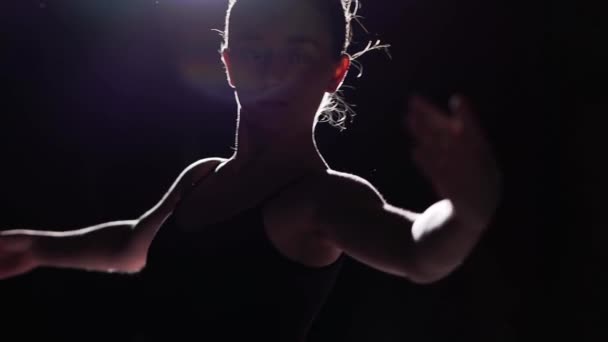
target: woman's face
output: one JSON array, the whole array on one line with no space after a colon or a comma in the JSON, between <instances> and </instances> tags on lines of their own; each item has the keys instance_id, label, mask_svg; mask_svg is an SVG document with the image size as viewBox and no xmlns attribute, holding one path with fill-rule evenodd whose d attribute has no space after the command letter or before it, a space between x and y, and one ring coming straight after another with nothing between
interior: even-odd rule
<instances>
[{"instance_id":1,"label":"woman's face","mask_svg":"<svg viewBox=\"0 0 608 342\"><path fill-rule=\"evenodd\" d=\"M241 118L248 120L259 120L258 125L276 125L282 127L307 123L309 128L325 92L334 92L344 78L349 64L348 58L336 59L336 52L331 50L332 42L327 18L312 1L292 0L279 0L275 1L239 1L233 8L230 19L228 47L223 56L227 67L231 85L235 88L241 108Z\"/></svg>"}]
</instances>

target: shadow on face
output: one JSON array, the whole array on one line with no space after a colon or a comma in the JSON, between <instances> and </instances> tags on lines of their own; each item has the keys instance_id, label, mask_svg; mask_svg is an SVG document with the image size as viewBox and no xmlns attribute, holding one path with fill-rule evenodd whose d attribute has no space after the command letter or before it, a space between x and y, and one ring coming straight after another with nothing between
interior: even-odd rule
<instances>
[{"instance_id":1,"label":"shadow on face","mask_svg":"<svg viewBox=\"0 0 608 342\"><path fill-rule=\"evenodd\" d=\"M326 92L334 92L342 81L348 69L347 57L336 59L329 26L329 17L312 1L284 0L237 1L230 14L228 29L227 46L223 53L223 58L227 68L230 84L235 90L242 109L242 115L249 115L259 119L270 120L283 126L289 123L311 123Z\"/></svg>"}]
</instances>

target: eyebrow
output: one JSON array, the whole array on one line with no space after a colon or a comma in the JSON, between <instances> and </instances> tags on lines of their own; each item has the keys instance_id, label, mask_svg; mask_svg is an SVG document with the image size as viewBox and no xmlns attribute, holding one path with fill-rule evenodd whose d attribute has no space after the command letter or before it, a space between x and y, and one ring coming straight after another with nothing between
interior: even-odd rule
<instances>
[{"instance_id":1,"label":"eyebrow","mask_svg":"<svg viewBox=\"0 0 608 342\"><path fill-rule=\"evenodd\" d=\"M247 41L258 41L262 40L261 36L257 35L248 34L246 33L241 33L243 34L238 34L234 35L240 40Z\"/></svg>"},{"instance_id":2,"label":"eyebrow","mask_svg":"<svg viewBox=\"0 0 608 342\"><path fill-rule=\"evenodd\" d=\"M292 36L288 38L288 42L290 43L299 44L308 44L313 46L318 49L322 48L321 47L321 44L316 40L312 38L305 36Z\"/></svg>"},{"instance_id":3,"label":"eyebrow","mask_svg":"<svg viewBox=\"0 0 608 342\"><path fill-rule=\"evenodd\" d=\"M287 42L290 44L305 44L313 46L317 49L321 49L321 45L318 41L313 38L306 36L302 36L297 35L288 37ZM262 36L254 34L242 33L244 34L238 34L237 36L240 41L253 42L257 42L263 40Z\"/></svg>"}]
</instances>

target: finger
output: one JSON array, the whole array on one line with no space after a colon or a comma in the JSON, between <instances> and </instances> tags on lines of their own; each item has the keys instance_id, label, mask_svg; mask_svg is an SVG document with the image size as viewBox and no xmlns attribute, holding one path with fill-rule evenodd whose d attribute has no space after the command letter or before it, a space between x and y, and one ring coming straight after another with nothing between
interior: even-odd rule
<instances>
[{"instance_id":1,"label":"finger","mask_svg":"<svg viewBox=\"0 0 608 342\"><path fill-rule=\"evenodd\" d=\"M455 131L453 119L447 116L447 114L437 107L429 102L419 97L413 97L411 103L408 117L411 123L411 130L414 137L418 141L423 145L434 146L440 149L445 150L449 149L451 144L458 143L453 139L459 137L454 134Z\"/></svg>"},{"instance_id":2,"label":"finger","mask_svg":"<svg viewBox=\"0 0 608 342\"><path fill-rule=\"evenodd\" d=\"M457 145L463 150L459 154L468 155L473 155L477 159L483 159L492 158L492 148L485 132L478 122L474 109L470 101L462 95L454 95L450 100L450 106L455 118L460 124L460 131L455 135L461 143Z\"/></svg>"},{"instance_id":3,"label":"finger","mask_svg":"<svg viewBox=\"0 0 608 342\"><path fill-rule=\"evenodd\" d=\"M459 131L466 131L467 135L481 138L483 135L483 131L480 126L472 104L466 97L460 94L455 94L450 99L449 106L456 120Z\"/></svg>"},{"instance_id":4,"label":"finger","mask_svg":"<svg viewBox=\"0 0 608 342\"><path fill-rule=\"evenodd\" d=\"M411 112L407 118L407 122L410 133L418 145L427 146L430 148L436 148L444 150L449 148L451 137L451 135L432 128L428 125L423 123L422 117L424 114L416 112Z\"/></svg>"},{"instance_id":5,"label":"finger","mask_svg":"<svg viewBox=\"0 0 608 342\"><path fill-rule=\"evenodd\" d=\"M450 132L453 128L453 123L450 117L441 109L429 101L419 96L416 95L411 98L409 105L410 112L416 113L420 118L421 124L430 129L440 132Z\"/></svg>"},{"instance_id":6,"label":"finger","mask_svg":"<svg viewBox=\"0 0 608 342\"><path fill-rule=\"evenodd\" d=\"M434 134L433 131L428 128L423 122L421 116L423 115L418 112L409 111L407 118L407 126L410 133L417 142L425 143L429 143L431 138Z\"/></svg>"}]
</instances>

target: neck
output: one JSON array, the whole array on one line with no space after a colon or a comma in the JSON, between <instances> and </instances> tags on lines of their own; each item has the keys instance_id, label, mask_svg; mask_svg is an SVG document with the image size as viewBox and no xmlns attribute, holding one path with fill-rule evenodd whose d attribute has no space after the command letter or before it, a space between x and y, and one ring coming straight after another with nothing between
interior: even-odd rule
<instances>
[{"instance_id":1,"label":"neck","mask_svg":"<svg viewBox=\"0 0 608 342\"><path fill-rule=\"evenodd\" d=\"M284 171L289 170L296 172L326 170L328 166L318 151L314 138L313 130L302 130L295 132L287 128L270 132L246 120L242 120L240 114L237 126L236 145L235 152L231 159L238 168L247 165L255 165L265 168Z\"/></svg>"}]
</instances>

